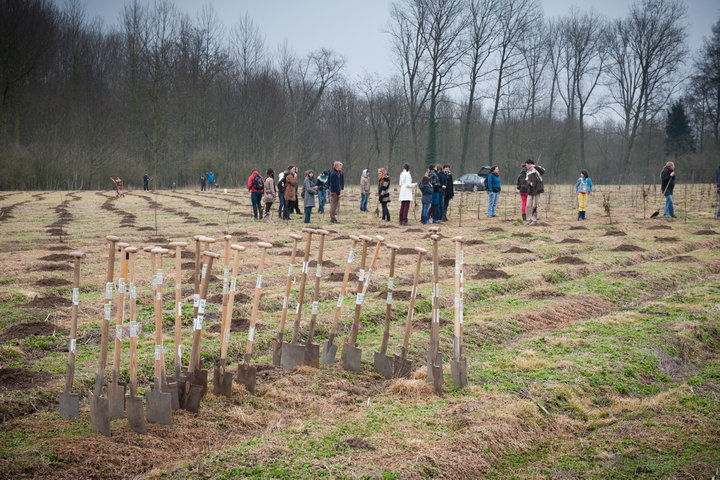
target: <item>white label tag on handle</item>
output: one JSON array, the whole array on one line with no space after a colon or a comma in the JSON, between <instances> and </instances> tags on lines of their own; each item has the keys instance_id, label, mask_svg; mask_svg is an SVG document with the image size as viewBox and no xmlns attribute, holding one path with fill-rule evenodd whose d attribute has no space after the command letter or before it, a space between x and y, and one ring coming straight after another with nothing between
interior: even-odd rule
<instances>
[{"instance_id":1,"label":"white label tag on handle","mask_svg":"<svg viewBox=\"0 0 720 480\"><path fill-rule=\"evenodd\" d=\"M118 293L123 294L125 294L126 291L125 286L125 279L123 278L119 278L118 281Z\"/></svg>"},{"instance_id":2,"label":"white label tag on handle","mask_svg":"<svg viewBox=\"0 0 720 480\"><path fill-rule=\"evenodd\" d=\"M394 289L394 277L388 277L387 286L388 290L390 290Z\"/></svg>"},{"instance_id":3,"label":"white label tag on handle","mask_svg":"<svg viewBox=\"0 0 720 480\"><path fill-rule=\"evenodd\" d=\"M312 305L312 315L317 315L319 307L319 303L318 301L314 301Z\"/></svg>"},{"instance_id":4,"label":"white label tag on handle","mask_svg":"<svg viewBox=\"0 0 720 480\"><path fill-rule=\"evenodd\" d=\"M455 274L456 276L460 276L461 268L461 264L458 262L456 262L455 267Z\"/></svg>"},{"instance_id":5,"label":"white label tag on handle","mask_svg":"<svg viewBox=\"0 0 720 480\"><path fill-rule=\"evenodd\" d=\"M201 315L194 319L193 328L195 330L202 330L203 325L203 321L204 317Z\"/></svg>"},{"instance_id":6,"label":"white label tag on handle","mask_svg":"<svg viewBox=\"0 0 720 480\"><path fill-rule=\"evenodd\" d=\"M356 297L356 305L362 305L364 300L364 296L362 293L358 293Z\"/></svg>"},{"instance_id":7,"label":"white label tag on handle","mask_svg":"<svg viewBox=\"0 0 720 480\"><path fill-rule=\"evenodd\" d=\"M182 302L177 302L177 314L178 316L182 316Z\"/></svg>"},{"instance_id":8,"label":"white label tag on handle","mask_svg":"<svg viewBox=\"0 0 720 480\"><path fill-rule=\"evenodd\" d=\"M354 262L355 254L355 249L353 249L351 248L349 252L347 263L351 264Z\"/></svg>"},{"instance_id":9,"label":"white label tag on handle","mask_svg":"<svg viewBox=\"0 0 720 480\"><path fill-rule=\"evenodd\" d=\"M252 342L254 339L255 327L250 327L248 333L248 341Z\"/></svg>"},{"instance_id":10,"label":"white label tag on handle","mask_svg":"<svg viewBox=\"0 0 720 480\"><path fill-rule=\"evenodd\" d=\"M287 309L288 305L288 298L286 297L283 298L282 308L283 310Z\"/></svg>"},{"instance_id":11,"label":"white label tag on handle","mask_svg":"<svg viewBox=\"0 0 720 480\"><path fill-rule=\"evenodd\" d=\"M226 344L229 343L230 339L230 329L226 329L224 333L224 341Z\"/></svg>"},{"instance_id":12,"label":"white label tag on handle","mask_svg":"<svg viewBox=\"0 0 720 480\"><path fill-rule=\"evenodd\" d=\"M255 288L257 289L261 289L262 287L262 280L263 276L261 275L257 275Z\"/></svg>"},{"instance_id":13,"label":"white label tag on handle","mask_svg":"<svg viewBox=\"0 0 720 480\"><path fill-rule=\"evenodd\" d=\"M79 288L73 288L72 291L72 302L75 306L79 305Z\"/></svg>"},{"instance_id":14,"label":"white label tag on handle","mask_svg":"<svg viewBox=\"0 0 720 480\"><path fill-rule=\"evenodd\" d=\"M359 282L363 282L365 277L365 270L363 269L359 269L358 280Z\"/></svg>"},{"instance_id":15,"label":"white label tag on handle","mask_svg":"<svg viewBox=\"0 0 720 480\"><path fill-rule=\"evenodd\" d=\"M318 264L316 267L316 277L322 277L322 264Z\"/></svg>"},{"instance_id":16,"label":"white label tag on handle","mask_svg":"<svg viewBox=\"0 0 720 480\"><path fill-rule=\"evenodd\" d=\"M206 299L200 299L198 308L198 312L199 314L203 314L205 311L206 303Z\"/></svg>"},{"instance_id":17,"label":"white label tag on handle","mask_svg":"<svg viewBox=\"0 0 720 480\"><path fill-rule=\"evenodd\" d=\"M161 354L162 346L158 345L155 345L154 350L154 358L157 362L158 361L161 359Z\"/></svg>"},{"instance_id":18,"label":"white label tag on handle","mask_svg":"<svg viewBox=\"0 0 720 480\"><path fill-rule=\"evenodd\" d=\"M207 271L207 264L202 264L201 271L201 279L204 279L206 275Z\"/></svg>"},{"instance_id":19,"label":"white label tag on handle","mask_svg":"<svg viewBox=\"0 0 720 480\"><path fill-rule=\"evenodd\" d=\"M228 282L229 280L230 272L230 268L231 267L227 266L223 268L223 280L224 282Z\"/></svg>"},{"instance_id":20,"label":"white label tag on handle","mask_svg":"<svg viewBox=\"0 0 720 480\"><path fill-rule=\"evenodd\" d=\"M111 300L113 296L113 287L114 287L112 282L108 282L106 283L105 292L105 299L107 300Z\"/></svg>"},{"instance_id":21,"label":"white label tag on handle","mask_svg":"<svg viewBox=\"0 0 720 480\"><path fill-rule=\"evenodd\" d=\"M439 298L440 296L440 285L439 283L435 283L434 286L434 296Z\"/></svg>"},{"instance_id":22,"label":"white label tag on handle","mask_svg":"<svg viewBox=\"0 0 720 480\"><path fill-rule=\"evenodd\" d=\"M237 291L237 277L233 277L231 281L230 287L230 291L235 292Z\"/></svg>"},{"instance_id":23,"label":"white label tag on handle","mask_svg":"<svg viewBox=\"0 0 720 480\"><path fill-rule=\"evenodd\" d=\"M388 305L392 305L393 303L393 295L392 291L388 291L387 296L386 302Z\"/></svg>"},{"instance_id":24,"label":"white label tag on handle","mask_svg":"<svg viewBox=\"0 0 720 480\"><path fill-rule=\"evenodd\" d=\"M123 339L123 329L122 325L116 325L115 331L115 335L117 340L120 341Z\"/></svg>"},{"instance_id":25,"label":"white label tag on handle","mask_svg":"<svg viewBox=\"0 0 720 480\"><path fill-rule=\"evenodd\" d=\"M290 264L288 268L288 276L292 276L294 272L294 264Z\"/></svg>"},{"instance_id":26,"label":"white label tag on handle","mask_svg":"<svg viewBox=\"0 0 720 480\"><path fill-rule=\"evenodd\" d=\"M454 307L456 308L460 308L461 303L460 302L460 295L458 294L454 296Z\"/></svg>"},{"instance_id":27,"label":"white label tag on handle","mask_svg":"<svg viewBox=\"0 0 720 480\"><path fill-rule=\"evenodd\" d=\"M309 262L309 261L307 262L303 262L302 267L302 273L305 274L308 272Z\"/></svg>"},{"instance_id":28,"label":"white label tag on handle","mask_svg":"<svg viewBox=\"0 0 720 480\"><path fill-rule=\"evenodd\" d=\"M183 345L181 344L179 344L177 348L178 357L181 358L182 358Z\"/></svg>"},{"instance_id":29,"label":"white label tag on handle","mask_svg":"<svg viewBox=\"0 0 720 480\"><path fill-rule=\"evenodd\" d=\"M109 321L111 318L112 306L113 305L109 303L104 305L104 319L105 321Z\"/></svg>"},{"instance_id":30,"label":"white label tag on handle","mask_svg":"<svg viewBox=\"0 0 720 480\"><path fill-rule=\"evenodd\" d=\"M158 285L162 285L164 282L164 276L163 269L158 269L156 274L157 280Z\"/></svg>"},{"instance_id":31,"label":"white label tag on handle","mask_svg":"<svg viewBox=\"0 0 720 480\"><path fill-rule=\"evenodd\" d=\"M301 305L299 302L296 306L296 313L297 315L300 311Z\"/></svg>"},{"instance_id":32,"label":"white label tag on handle","mask_svg":"<svg viewBox=\"0 0 720 480\"><path fill-rule=\"evenodd\" d=\"M69 350L72 354L76 354L77 352L77 343L76 339L71 339L70 341Z\"/></svg>"},{"instance_id":33,"label":"white label tag on handle","mask_svg":"<svg viewBox=\"0 0 720 480\"><path fill-rule=\"evenodd\" d=\"M460 254L460 264L463 265L464 263L464 251L461 251Z\"/></svg>"},{"instance_id":34,"label":"white label tag on handle","mask_svg":"<svg viewBox=\"0 0 720 480\"><path fill-rule=\"evenodd\" d=\"M369 286L369 285L371 281L372 274L372 270L368 270L366 275L364 283L365 287Z\"/></svg>"},{"instance_id":35,"label":"white label tag on handle","mask_svg":"<svg viewBox=\"0 0 720 480\"><path fill-rule=\"evenodd\" d=\"M138 337L139 331L139 326L138 322L130 322L129 325L129 336L130 338L134 338Z\"/></svg>"},{"instance_id":36,"label":"white label tag on handle","mask_svg":"<svg viewBox=\"0 0 720 480\"><path fill-rule=\"evenodd\" d=\"M137 297L136 285L134 283L130 283L129 286L130 296L131 300L135 300Z\"/></svg>"},{"instance_id":37,"label":"white label tag on handle","mask_svg":"<svg viewBox=\"0 0 720 480\"><path fill-rule=\"evenodd\" d=\"M337 306L338 308L343 306L343 305L345 298L345 297L341 295L338 297Z\"/></svg>"},{"instance_id":38,"label":"white label tag on handle","mask_svg":"<svg viewBox=\"0 0 720 480\"><path fill-rule=\"evenodd\" d=\"M159 301L163 300L162 299L162 292L158 291L157 293L156 291L156 299Z\"/></svg>"},{"instance_id":39,"label":"white label tag on handle","mask_svg":"<svg viewBox=\"0 0 720 480\"><path fill-rule=\"evenodd\" d=\"M200 301L200 295L198 294L194 294L193 297L193 307L195 308L199 307Z\"/></svg>"}]
</instances>

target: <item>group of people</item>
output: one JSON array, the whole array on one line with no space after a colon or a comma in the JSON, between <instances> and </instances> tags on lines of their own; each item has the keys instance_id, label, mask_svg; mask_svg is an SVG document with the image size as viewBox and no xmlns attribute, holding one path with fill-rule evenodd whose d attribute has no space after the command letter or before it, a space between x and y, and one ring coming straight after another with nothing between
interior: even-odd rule
<instances>
[{"instance_id":1,"label":"group of people","mask_svg":"<svg viewBox=\"0 0 720 480\"><path fill-rule=\"evenodd\" d=\"M217 180L215 172L208 171L200 175L200 181L201 191L211 190L214 188L218 188Z\"/></svg>"}]
</instances>

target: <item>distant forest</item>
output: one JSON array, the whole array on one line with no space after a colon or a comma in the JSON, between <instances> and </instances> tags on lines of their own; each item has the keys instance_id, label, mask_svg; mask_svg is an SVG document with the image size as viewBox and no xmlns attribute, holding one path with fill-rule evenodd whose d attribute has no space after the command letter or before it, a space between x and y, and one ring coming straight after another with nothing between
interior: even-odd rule
<instances>
[{"instance_id":1,"label":"distant forest","mask_svg":"<svg viewBox=\"0 0 720 480\"><path fill-rule=\"evenodd\" d=\"M455 174L476 173L482 165L499 164L505 182L512 182L521 160L532 158L547 168L547 183L567 183L577 178L580 169L588 169L595 183L655 183L666 160L677 162L679 182L709 182L720 158L718 123L720 104L720 20L698 52L687 48L685 3L675 0L637 0L618 18L608 19L590 10L572 9L563 17L546 18L538 0L397 0L391 5L387 28L396 75L347 78L344 56L329 45L303 56L295 53L292 45L270 45L248 15L226 28L209 5L189 14L178 10L170 0L130 1L119 7L120 22L111 28L87 17L81 2L72 0L62 8L47 0L0 0L0 189L107 189L112 175L138 186L147 171L156 187L196 185L202 171L215 170L221 188L242 186L252 169L280 171L292 163L303 169L326 170L334 160L344 161L347 183L357 183L363 168L387 167L395 181L403 163L410 163L416 177L428 163L450 163Z\"/></svg>"}]
</instances>

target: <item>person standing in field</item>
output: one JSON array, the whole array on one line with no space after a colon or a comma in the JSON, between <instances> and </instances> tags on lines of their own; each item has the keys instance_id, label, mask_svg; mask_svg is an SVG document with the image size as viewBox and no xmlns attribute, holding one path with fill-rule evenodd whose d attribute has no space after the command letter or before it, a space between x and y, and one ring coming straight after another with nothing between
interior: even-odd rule
<instances>
[{"instance_id":1,"label":"person standing in field","mask_svg":"<svg viewBox=\"0 0 720 480\"><path fill-rule=\"evenodd\" d=\"M283 212L283 218L286 220L290 220L290 213L298 207L294 205L297 193L297 178L296 174L297 170L296 166L290 165L283 178L285 187L284 191L285 205Z\"/></svg>"},{"instance_id":2,"label":"person standing in field","mask_svg":"<svg viewBox=\"0 0 720 480\"><path fill-rule=\"evenodd\" d=\"M717 210L715 216L716 219L720 220L720 166L717 167L715 174L716 183L717 203Z\"/></svg>"},{"instance_id":3,"label":"person standing in field","mask_svg":"<svg viewBox=\"0 0 720 480\"><path fill-rule=\"evenodd\" d=\"M496 217L496 209L498 202L499 194L501 190L501 186L499 176L499 167L496 165L492 166L486 180L488 198L487 217Z\"/></svg>"},{"instance_id":4,"label":"person standing in field","mask_svg":"<svg viewBox=\"0 0 720 480\"><path fill-rule=\"evenodd\" d=\"M421 219L421 224L426 224L431 223L429 216L429 212L432 201L433 192L433 188L431 184L428 176L424 176L419 184L419 188L421 192L422 196L421 200L422 204Z\"/></svg>"},{"instance_id":5,"label":"person standing in field","mask_svg":"<svg viewBox=\"0 0 720 480\"><path fill-rule=\"evenodd\" d=\"M302 194L304 203L304 223L310 223L311 219L312 208L315 206L315 196L317 193L318 187L315 185L314 172L311 170L306 171L303 186L303 190Z\"/></svg>"},{"instance_id":6,"label":"person standing in field","mask_svg":"<svg viewBox=\"0 0 720 480\"><path fill-rule=\"evenodd\" d=\"M369 169L364 169L361 175L360 184L361 201L360 202L360 211L368 212L367 207L370 191Z\"/></svg>"},{"instance_id":7,"label":"person standing in field","mask_svg":"<svg viewBox=\"0 0 720 480\"><path fill-rule=\"evenodd\" d=\"M537 224L539 203L539 195L544 192L544 188L542 175L545 173L545 169L540 166L536 166L533 160L529 160L526 162L527 168L526 177L526 181L528 188L527 210L529 210L528 221L527 225L533 225Z\"/></svg>"},{"instance_id":8,"label":"person standing in field","mask_svg":"<svg viewBox=\"0 0 720 480\"><path fill-rule=\"evenodd\" d=\"M526 178L527 168L527 162L523 162L521 165L521 171L517 179L517 185L516 187L519 193L521 200L521 212L522 220L525 221L527 220L526 211L526 207L528 195L528 190Z\"/></svg>"},{"instance_id":9,"label":"person standing in field","mask_svg":"<svg viewBox=\"0 0 720 480\"><path fill-rule=\"evenodd\" d=\"M378 198L382 208L382 220L390 221L390 215L388 205L390 202L390 178L385 168L378 168Z\"/></svg>"},{"instance_id":10,"label":"person standing in field","mask_svg":"<svg viewBox=\"0 0 720 480\"><path fill-rule=\"evenodd\" d=\"M149 191L149 187L150 177L146 172L143 177L143 185L144 191Z\"/></svg>"},{"instance_id":11,"label":"person standing in field","mask_svg":"<svg viewBox=\"0 0 720 480\"><path fill-rule=\"evenodd\" d=\"M274 179L274 170L269 168L266 172L266 177L264 183L264 190L262 200L265 204L264 215L264 220L269 223L271 223L270 212L272 205L275 200L277 196L277 192Z\"/></svg>"},{"instance_id":12,"label":"person standing in field","mask_svg":"<svg viewBox=\"0 0 720 480\"><path fill-rule=\"evenodd\" d=\"M442 166L438 163L435 168L440 184L439 196L438 201L437 208L434 213L434 218L436 223L443 221L445 208L444 202L445 194L447 188L446 184L447 178Z\"/></svg>"},{"instance_id":13,"label":"person standing in field","mask_svg":"<svg viewBox=\"0 0 720 480\"><path fill-rule=\"evenodd\" d=\"M575 190L578 196L578 220L586 220L586 215L587 199L592 190L592 181L587 171L586 170L582 170L578 179L575 185Z\"/></svg>"},{"instance_id":14,"label":"person standing in field","mask_svg":"<svg viewBox=\"0 0 720 480\"><path fill-rule=\"evenodd\" d=\"M676 175L674 162L667 162L661 173L661 188L665 197L666 201L664 209L664 216L667 217L676 218L674 211L673 192L676 180Z\"/></svg>"},{"instance_id":15,"label":"person standing in field","mask_svg":"<svg viewBox=\"0 0 720 480\"><path fill-rule=\"evenodd\" d=\"M440 214L440 198L442 187L440 180L436 171L436 165L428 165L427 175L433 188L432 202L430 208L428 215L432 218L433 222L431 223L438 223L441 216L436 215L436 212Z\"/></svg>"},{"instance_id":16,"label":"person standing in field","mask_svg":"<svg viewBox=\"0 0 720 480\"><path fill-rule=\"evenodd\" d=\"M400 225L408 225L408 217L410 204L413 199L413 188L417 185L412 182L412 178L410 172L410 167L407 163L403 166L403 170L399 177L399 184L400 188L399 195L399 200L401 204L399 213Z\"/></svg>"},{"instance_id":17,"label":"person standing in field","mask_svg":"<svg viewBox=\"0 0 720 480\"><path fill-rule=\"evenodd\" d=\"M318 197L318 213L324 213L324 207L326 200L326 196L328 176L328 170L322 172L317 178L316 182Z\"/></svg>"},{"instance_id":18,"label":"person standing in field","mask_svg":"<svg viewBox=\"0 0 720 480\"><path fill-rule=\"evenodd\" d=\"M344 186L344 179L342 173L343 164L339 161L335 161L328 179L330 194L330 201L331 205L330 210L331 223L338 223L337 215L339 210L340 199Z\"/></svg>"},{"instance_id":19,"label":"person standing in field","mask_svg":"<svg viewBox=\"0 0 720 480\"><path fill-rule=\"evenodd\" d=\"M211 171L210 170L207 174L207 177L209 190L212 190L214 187L216 179L215 174Z\"/></svg>"},{"instance_id":20,"label":"person standing in field","mask_svg":"<svg viewBox=\"0 0 720 480\"><path fill-rule=\"evenodd\" d=\"M207 178L206 174L202 173L200 177L200 181L201 191L205 191L206 189L207 182Z\"/></svg>"},{"instance_id":21,"label":"person standing in field","mask_svg":"<svg viewBox=\"0 0 720 480\"><path fill-rule=\"evenodd\" d=\"M247 181L247 187L251 194L251 201L253 212L253 217L257 220L262 219L262 199L264 191L264 181L257 170L253 170Z\"/></svg>"},{"instance_id":22,"label":"person standing in field","mask_svg":"<svg viewBox=\"0 0 720 480\"><path fill-rule=\"evenodd\" d=\"M448 221L447 214L450 202L454 196L454 191L453 176L449 165L443 165L443 171L445 175L446 179L445 184L446 187L444 193L443 211L442 220L444 221Z\"/></svg>"}]
</instances>

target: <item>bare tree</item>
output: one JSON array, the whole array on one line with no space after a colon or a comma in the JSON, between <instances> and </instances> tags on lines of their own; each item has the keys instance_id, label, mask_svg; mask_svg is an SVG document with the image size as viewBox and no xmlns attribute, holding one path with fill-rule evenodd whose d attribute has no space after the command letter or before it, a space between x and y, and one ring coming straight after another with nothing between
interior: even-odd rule
<instances>
[{"instance_id":1,"label":"bare tree","mask_svg":"<svg viewBox=\"0 0 720 480\"><path fill-rule=\"evenodd\" d=\"M258 27L246 13L235 26L231 29L230 40L232 53L236 61L240 76L244 81L248 80L249 76L253 73L264 70L267 63L267 54L265 46L265 40Z\"/></svg>"},{"instance_id":2,"label":"bare tree","mask_svg":"<svg viewBox=\"0 0 720 480\"><path fill-rule=\"evenodd\" d=\"M520 51L522 55L525 72L525 80L526 86L524 95L527 100L524 110L523 119L529 116L531 128L534 126L537 112L538 98L541 94L542 83L547 65L549 60L549 56L547 48L548 38L545 22L537 22L531 25L527 33L521 41L520 46Z\"/></svg>"}]
</instances>

